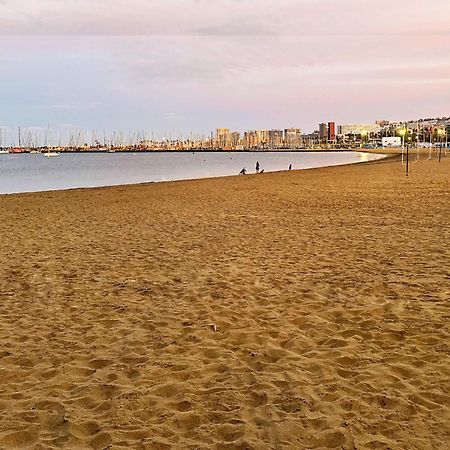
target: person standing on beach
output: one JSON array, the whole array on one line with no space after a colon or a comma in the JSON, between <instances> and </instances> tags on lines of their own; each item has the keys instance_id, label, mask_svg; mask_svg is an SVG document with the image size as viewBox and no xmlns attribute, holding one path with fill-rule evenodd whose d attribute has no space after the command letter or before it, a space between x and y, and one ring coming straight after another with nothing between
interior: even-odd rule
<instances>
[{"instance_id":1,"label":"person standing on beach","mask_svg":"<svg viewBox=\"0 0 450 450\"><path fill-rule=\"evenodd\" d=\"M259 166L259 161L257 161L256 164L256 173L259 173L260 165Z\"/></svg>"},{"instance_id":2,"label":"person standing on beach","mask_svg":"<svg viewBox=\"0 0 450 450\"><path fill-rule=\"evenodd\" d=\"M290 162L289 166L289 170L292 170L292 165Z\"/></svg>"}]
</instances>

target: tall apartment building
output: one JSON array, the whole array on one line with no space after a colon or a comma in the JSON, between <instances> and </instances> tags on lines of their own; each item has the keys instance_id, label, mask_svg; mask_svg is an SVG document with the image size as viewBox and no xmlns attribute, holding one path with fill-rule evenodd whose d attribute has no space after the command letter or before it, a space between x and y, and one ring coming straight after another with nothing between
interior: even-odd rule
<instances>
[{"instance_id":1,"label":"tall apartment building","mask_svg":"<svg viewBox=\"0 0 450 450\"><path fill-rule=\"evenodd\" d=\"M293 149L301 147L302 143L302 139L301 130L297 128L289 128L284 130L284 140L285 146L286 148Z\"/></svg>"},{"instance_id":2,"label":"tall apartment building","mask_svg":"<svg viewBox=\"0 0 450 450\"><path fill-rule=\"evenodd\" d=\"M269 147L272 148L282 148L284 139L283 130L270 130L269 133Z\"/></svg>"},{"instance_id":3,"label":"tall apartment building","mask_svg":"<svg viewBox=\"0 0 450 450\"><path fill-rule=\"evenodd\" d=\"M257 139L259 146L259 147L266 148L269 146L270 139L270 135L269 130L256 130Z\"/></svg>"},{"instance_id":4,"label":"tall apartment building","mask_svg":"<svg viewBox=\"0 0 450 450\"><path fill-rule=\"evenodd\" d=\"M327 138L329 142L334 142L336 139L336 129L335 122L328 122L328 126L327 129L328 133L327 134Z\"/></svg>"},{"instance_id":5,"label":"tall apartment building","mask_svg":"<svg viewBox=\"0 0 450 450\"><path fill-rule=\"evenodd\" d=\"M326 123L322 123L320 124L319 125L319 138L322 142L323 141L327 140L328 136L328 128Z\"/></svg>"},{"instance_id":6,"label":"tall apartment building","mask_svg":"<svg viewBox=\"0 0 450 450\"><path fill-rule=\"evenodd\" d=\"M246 148L254 149L259 148L269 148L270 142L270 134L269 130L252 130L244 133L244 144Z\"/></svg>"},{"instance_id":7,"label":"tall apartment building","mask_svg":"<svg viewBox=\"0 0 450 450\"><path fill-rule=\"evenodd\" d=\"M240 144L241 137L239 132L231 132L230 135L230 139L232 148L234 148Z\"/></svg>"},{"instance_id":8,"label":"tall apartment building","mask_svg":"<svg viewBox=\"0 0 450 450\"><path fill-rule=\"evenodd\" d=\"M227 128L218 128L216 131L216 142L218 147L221 148L225 148L230 145L230 130Z\"/></svg>"},{"instance_id":9,"label":"tall apartment building","mask_svg":"<svg viewBox=\"0 0 450 450\"><path fill-rule=\"evenodd\" d=\"M254 131L246 131L244 134L244 144L245 148L250 149L255 148L257 147L257 143L256 132Z\"/></svg>"}]
</instances>

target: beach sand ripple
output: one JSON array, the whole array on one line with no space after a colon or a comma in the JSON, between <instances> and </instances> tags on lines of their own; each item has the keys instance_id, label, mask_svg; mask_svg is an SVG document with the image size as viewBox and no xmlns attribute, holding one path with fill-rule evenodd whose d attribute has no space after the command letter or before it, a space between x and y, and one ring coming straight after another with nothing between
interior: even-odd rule
<instances>
[{"instance_id":1,"label":"beach sand ripple","mask_svg":"<svg viewBox=\"0 0 450 450\"><path fill-rule=\"evenodd\" d=\"M449 327L449 158L415 163L406 179L398 159L334 168L218 179L8 196L0 197L1 221L0 290L0 449L68 448L217 449L340 448L351 449L446 449L449 441Z\"/></svg>"}]
</instances>

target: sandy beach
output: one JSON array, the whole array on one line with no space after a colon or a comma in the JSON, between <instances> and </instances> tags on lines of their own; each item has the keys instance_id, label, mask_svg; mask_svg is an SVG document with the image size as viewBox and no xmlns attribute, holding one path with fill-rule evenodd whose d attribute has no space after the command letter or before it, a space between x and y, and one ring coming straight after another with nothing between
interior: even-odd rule
<instances>
[{"instance_id":1,"label":"sandy beach","mask_svg":"<svg viewBox=\"0 0 450 450\"><path fill-rule=\"evenodd\" d=\"M289 449L328 448L361 449L447 449L450 441L449 277L450 157L424 160L410 164L410 176L405 178L399 158L339 167L215 179L17 195L0 196L0 449L73 449Z\"/></svg>"}]
</instances>

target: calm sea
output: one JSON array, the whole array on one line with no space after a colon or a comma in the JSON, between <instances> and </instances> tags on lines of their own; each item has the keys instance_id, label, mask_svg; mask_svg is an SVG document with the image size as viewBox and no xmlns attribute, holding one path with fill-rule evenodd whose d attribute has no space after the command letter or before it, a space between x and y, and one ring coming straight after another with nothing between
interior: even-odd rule
<instances>
[{"instance_id":1,"label":"calm sea","mask_svg":"<svg viewBox=\"0 0 450 450\"><path fill-rule=\"evenodd\" d=\"M256 161L265 172L287 170L291 163L293 169L302 169L346 164L378 159L384 156L364 153L348 152L243 152L236 153L224 152L214 152L200 153L88 153L62 154L58 157L48 158L40 154L0 154L0 194L54 190L85 187L92 187L203 178L237 175L244 166L249 173L255 173Z\"/></svg>"}]
</instances>

